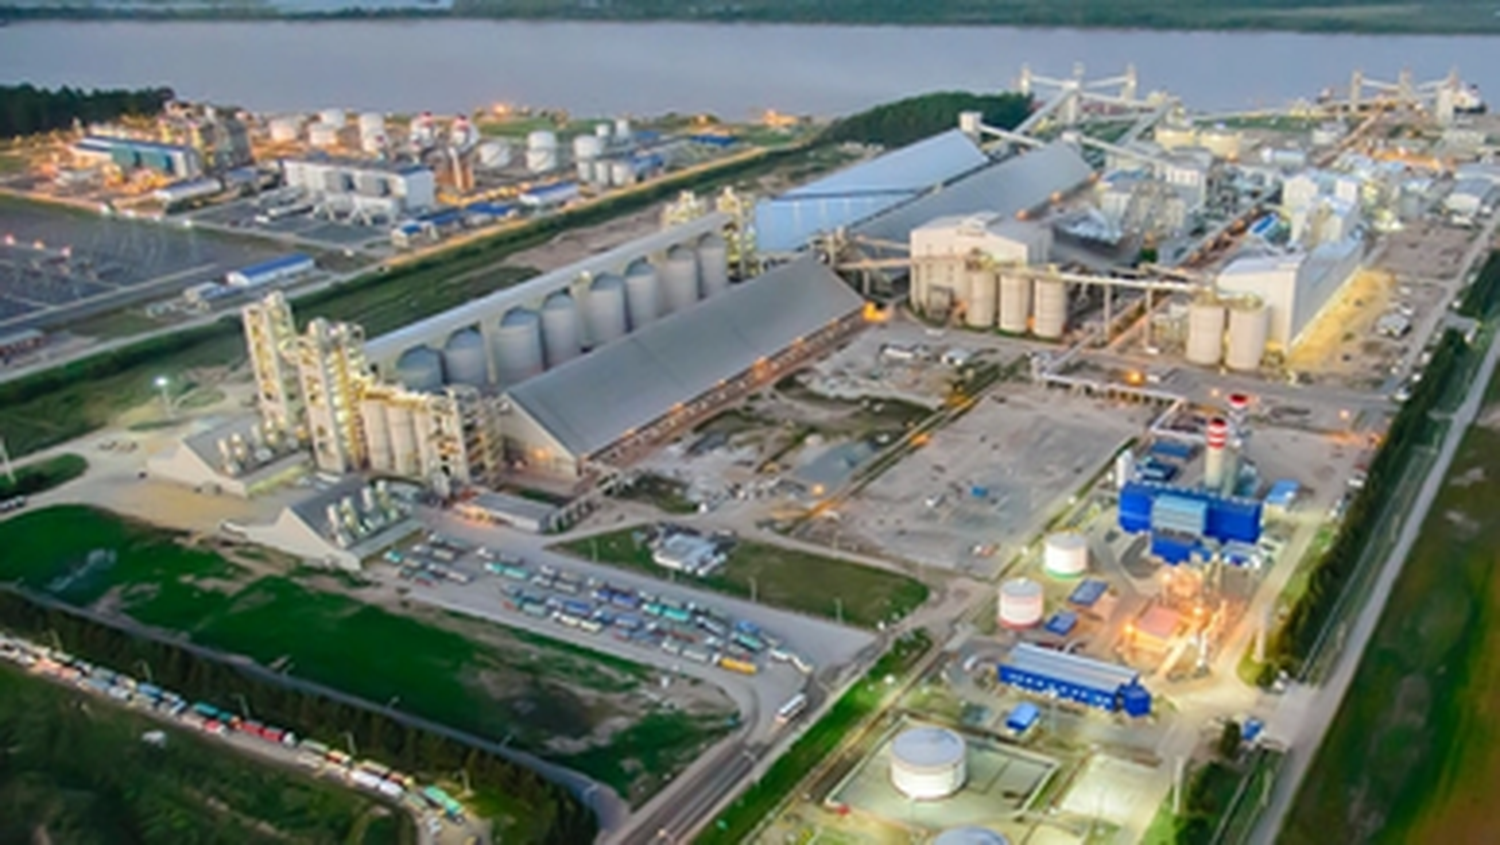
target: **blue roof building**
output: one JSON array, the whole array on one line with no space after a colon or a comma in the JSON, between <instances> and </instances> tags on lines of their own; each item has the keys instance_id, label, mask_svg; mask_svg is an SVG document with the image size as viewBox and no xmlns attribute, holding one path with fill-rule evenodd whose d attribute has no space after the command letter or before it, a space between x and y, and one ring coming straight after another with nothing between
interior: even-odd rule
<instances>
[{"instance_id":1,"label":"blue roof building","mask_svg":"<svg viewBox=\"0 0 1500 845\"><path fill-rule=\"evenodd\" d=\"M1119 528L1131 533L1149 531L1212 539L1219 543L1234 541L1254 543L1260 539L1263 504L1254 500L1224 497L1196 489L1133 481L1121 491L1119 506Z\"/></svg>"},{"instance_id":2,"label":"blue roof building","mask_svg":"<svg viewBox=\"0 0 1500 845\"><path fill-rule=\"evenodd\" d=\"M1295 480L1283 479L1273 483L1264 500L1264 506L1288 511L1293 505L1300 492L1300 485Z\"/></svg>"},{"instance_id":3,"label":"blue roof building","mask_svg":"<svg viewBox=\"0 0 1500 845\"><path fill-rule=\"evenodd\" d=\"M1052 696L1109 712L1121 712L1134 717L1149 715L1151 708L1151 694L1140 682L1139 672L1126 666L1044 648L1027 643L1021 643L1012 650L1007 660L998 666L998 679L1002 683L1042 695Z\"/></svg>"},{"instance_id":4,"label":"blue roof building","mask_svg":"<svg viewBox=\"0 0 1500 845\"><path fill-rule=\"evenodd\" d=\"M230 285L238 287L253 287L267 284L313 270L316 264L311 257L304 254L296 253L272 259L231 272L227 276L227 281Z\"/></svg>"},{"instance_id":5,"label":"blue roof building","mask_svg":"<svg viewBox=\"0 0 1500 845\"><path fill-rule=\"evenodd\" d=\"M1033 726L1040 719L1040 710L1036 705L1030 702L1022 702L1007 715L1006 728L1016 734L1023 734Z\"/></svg>"}]
</instances>

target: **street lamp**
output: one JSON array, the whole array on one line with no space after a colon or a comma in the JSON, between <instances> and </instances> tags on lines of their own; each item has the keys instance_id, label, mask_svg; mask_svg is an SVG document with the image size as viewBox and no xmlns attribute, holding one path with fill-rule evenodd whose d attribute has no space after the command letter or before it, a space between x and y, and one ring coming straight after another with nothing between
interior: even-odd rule
<instances>
[{"instance_id":1,"label":"street lamp","mask_svg":"<svg viewBox=\"0 0 1500 845\"><path fill-rule=\"evenodd\" d=\"M154 381L154 385L159 391L161 396L165 414L169 418L173 417L173 412L170 393L169 394L170 381L166 375L156 376Z\"/></svg>"}]
</instances>

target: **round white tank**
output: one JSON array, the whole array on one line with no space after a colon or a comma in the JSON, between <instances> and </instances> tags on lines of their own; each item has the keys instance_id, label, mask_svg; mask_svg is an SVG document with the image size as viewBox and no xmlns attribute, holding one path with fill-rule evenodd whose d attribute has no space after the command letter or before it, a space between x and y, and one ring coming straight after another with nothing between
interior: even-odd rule
<instances>
[{"instance_id":1,"label":"round white tank","mask_svg":"<svg viewBox=\"0 0 1500 845\"><path fill-rule=\"evenodd\" d=\"M696 255L692 251L680 246L674 246L668 252L660 270L666 313L674 313L691 307L699 299L699 287Z\"/></svg>"},{"instance_id":2,"label":"round white tank","mask_svg":"<svg viewBox=\"0 0 1500 845\"><path fill-rule=\"evenodd\" d=\"M396 364L396 379L409 390L424 392L436 391L442 387L444 379L442 356L435 350L425 345L408 350L401 355Z\"/></svg>"},{"instance_id":3,"label":"round white tank","mask_svg":"<svg viewBox=\"0 0 1500 845\"><path fill-rule=\"evenodd\" d=\"M480 167L486 169L500 169L509 165L511 160L511 148L508 143L498 140L490 140L480 144L477 149L477 160Z\"/></svg>"},{"instance_id":4,"label":"round white tank","mask_svg":"<svg viewBox=\"0 0 1500 845\"><path fill-rule=\"evenodd\" d=\"M527 148L530 150L539 150L543 149L556 150L558 143L556 134L547 130L537 130L527 134Z\"/></svg>"},{"instance_id":5,"label":"round white tank","mask_svg":"<svg viewBox=\"0 0 1500 845\"><path fill-rule=\"evenodd\" d=\"M586 301L586 324L591 348L595 348L624 336L628 330L626 304L625 281L616 275L602 274L592 282Z\"/></svg>"},{"instance_id":6,"label":"round white tank","mask_svg":"<svg viewBox=\"0 0 1500 845\"><path fill-rule=\"evenodd\" d=\"M968 291L965 312L965 322L970 328L987 329L995 327L997 316L997 290L998 282L994 273L984 269L968 270Z\"/></svg>"},{"instance_id":7,"label":"round white tank","mask_svg":"<svg viewBox=\"0 0 1500 845\"><path fill-rule=\"evenodd\" d=\"M384 406L381 402L363 401L360 406L361 419L372 466L378 468L392 465L391 441L387 417Z\"/></svg>"},{"instance_id":8,"label":"round white tank","mask_svg":"<svg viewBox=\"0 0 1500 845\"><path fill-rule=\"evenodd\" d=\"M271 141L277 143L288 143L296 141L300 134L302 119L296 116L285 116L272 119L269 123L269 132Z\"/></svg>"},{"instance_id":9,"label":"round white tank","mask_svg":"<svg viewBox=\"0 0 1500 845\"><path fill-rule=\"evenodd\" d=\"M1199 134L1199 144L1212 153L1215 157L1225 159L1237 159L1240 152L1240 135L1235 131L1222 127L1216 127Z\"/></svg>"},{"instance_id":10,"label":"round white tank","mask_svg":"<svg viewBox=\"0 0 1500 845\"><path fill-rule=\"evenodd\" d=\"M1265 351L1268 335L1268 315L1265 306L1259 303L1238 304L1230 309L1228 323L1228 341L1225 362L1229 369L1245 372L1258 370Z\"/></svg>"},{"instance_id":11,"label":"round white tank","mask_svg":"<svg viewBox=\"0 0 1500 845\"><path fill-rule=\"evenodd\" d=\"M723 238L716 234L709 234L701 240L696 250L699 275L704 299L726 290L729 286L728 265L728 248Z\"/></svg>"},{"instance_id":12,"label":"round white tank","mask_svg":"<svg viewBox=\"0 0 1500 845\"><path fill-rule=\"evenodd\" d=\"M386 406L388 429L390 433L392 468L398 475L415 475L420 467L419 449L414 412L407 406L393 403Z\"/></svg>"},{"instance_id":13,"label":"round white tank","mask_svg":"<svg viewBox=\"0 0 1500 845\"><path fill-rule=\"evenodd\" d=\"M1035 336L1046 339L1060 339L1065 331L1068 312L1068 291L1066 283L1056 279L1037 279L1035 287L1036 311L1033 329Z\"/></svg>"},{"instance_id":14,"label":"round white tank","mask_svg":"<svg viewBox=\"0 0 1500 845\"><path fill-rule=\"evenodd\" d=\"M610 161L610 183L615 186L627 186L635 183L635 169L629 161L621 160Z\"/></svg>"},{"instance_id":15,"label":"round white tank","mask_svg":"<svg viewBox=\"0 0 1500 845\"><path fill-rule=\"evenodd\" d=\"M593 160L602 155L604 148L604 141L598 135L578 135L573 140L573 155L576 160Z\"/></svg>"},{"instance_id":16,"label":"round white tank","mask_svg":"<svg viewBox=\"0 0 1500 845\"><path fill-rule=\"evenodd\" d=\"M533 173L544 173L557 169L558 165L556 148L528 148L526 152L526 164L527 170Z\"/></svg>"},{"instance_id":17,"label":"round white tank","mask_svg":"<svg viewBox=\"0 0 1500 845\"><path fill-rule=\"evenodd\" d=\"M464 384L478 387L488 383L488 355L484 340L478 329L472 328L458 331L451 335L444 348L443 357L446 380L448 384Z\"/></svg>"},{"instance_id":18,"label":"round white tank","mask_svg":"<svg viewBox=\"0 0 1500 845\"><path fill-rule=\"evenodd\" d=\"M1089 551L1087 540L1082 534L1075 532L1060 532L1048 536L1045 541L1044 554L1044 569L1050 575L1060 578L1072 578L1080 576L1087 571Z\"/></svg>"},{"instance_id":19,"label":"round white tank","mask_svg":"<svg viewBox=\"0 0 1500 845\"><path fill-rule=\"evenodd\" d=\"M661 315L660 288L657 270L647 262L641 261L633 265L628 271L625 278L625 292L630 331L635 331L652 322Z\"/></svg>"},{"instance_id":20,"label":"round white tank","mask_svg":"<svg viewBox=\"0 0 1500 845\"><path fill-rule=\"evenodd\" d=\"M337 128L343 128L346 124L346 115L344 111L339 109L326 109L319 112L319 120L325 124Z\"/></svg>"},{"instance_id":21,"label":"round white tank","mask_svg":"<svg viewBox=\"0 0 1500 845\"><path fill-rule=\"evenodd\" d=\"M891 744L890 778L894 787L905 796L914 800L933 800L949 797L961 789L967 779L967 749L964 739L954 731L935 727L917 727L902 732Z\"/></svg>"},{"instance_id":22,"label":"round white tank","mask_svg":"<svg viewBox=\"0 0 1500 845\"><path fill-rule=\"evenodd\" d=\"M311 126L308 131L308 141L311 146L319 148L327 148L337 146L339 142L339 129L326 123L318 123Z\"/></svg>"},{"instance_id":23,"label":"round white tank","mask_svg":"<svg viewBox=\"0 0 1500 845\"><path fill-rule=\"evenodd\" d=\"M602 141L607 141L612 136L612 128L610 123L600 123L595 125L593 137Z\"/></svg>"},{"instance_id":24,"label":"round white tank","mask_svg":"<svg viewBox=\"0 0 1500 845\"><path fill-rule=\"evenodd\" d=\"M1028 628L1039 624L1043 618L1045 601L1042 587L1038 582L1022 577L1008 580L1001 585L999 594L998 617L1000 624L1009 628Z\"/></svg>"},{"instance_id":25,"label":"round white tank","mask_svg":"<svg viewBox=\"0 0 1500 845\"><path fill-rule=\"evenodd\" d=\"M1218 366L1222 358L1226 317L1226 309L1220 302L1200 301L1191 304L1188 313L1188 334L1186 344L1186 358L1188 362L1203 366Z\"/></svg>"},{"instance_id":26,"label":"round white tank","mask_svg":"<svg viewBox=\"0 0 1500 845\"><path fill-rule=\"evenodd\" d=\"M614 135L617 141L622 143L630 141L633 135L633 130L630 121L626 118L617 118L614 123Z\"/></svg>"},{"instance_id":27,"label":"round white tank","mask_svg":"<svg viewBox=\"0 0 1500 845\"><path fill-rule=\"evenodd\" d=\"M384 114L376 112L365 112L360 114L357 119L357 124L361 135L377 134L382 135L387 134Z\"/></svg>"},{"instance_id":28,"label":"round white tank","mask_svg":"<svg viewBox=\"0 0 1500 845\"><path fill-rule=\"evenodd\" d=\"M386 138L382 135L375 134L373 135L361 135L360 143L361 149L364 153L373 156L378 155L384 152L386 143Z\"/></svg>"},{"instance_id":29,"label":"round white tank","mask_svg":"<svg viewBox=\"0 0 1500 845\"><path fill-rule=\"evenodd\" d=\"M930 845L1009 845L1008 837L987 828L975 827L950 828L933 839Z\"/></svg>"},{"instance_id":30,"label":"round white tank","mask_svg":"<svg viewBox=\"0 0 1500 845\"><path fill-rule=\"evenodd\" d=\"M578 310L571 296L566 291L557 291L547 298L542 309L541 316L546 364L550 369L579 356L581 352L579 317Z\"/></svg>"},{"instance_id":31,"label":"round white tank","mask_svg":"<svg viewBox=\"0 0 1500 845\"><path fill-rule=\"evenodd\" d=\"M1002 331L1015 334L1023 334L1027 331L1031 308L1031 281L1029 277L1002 272L999 279L998 328Z\"/></svg>"},{"instance_id":32,"label":"round white tank","mask_svg":"<svg viewBox=\"0 0 1500 845\"><path fill-rule=\"evenodd\" d=\"M598 162L591 159L579 159L575 164L578 181L581 183L594 184L597 182L597 168Z\"/></svg>"},{"instance_id":33,"label":"round white tank","mask_svg":"<svg viewBox=\"0 0 1500 845\"><path fill-rule=\"evenodd\" d=\"M542 372L544 368L543 349L539 314L526 308L517 307L512 309L503 316L494 334L495 353L498 360L497 373L502 384L509 386Z\"/></svg>"}]
</instances>

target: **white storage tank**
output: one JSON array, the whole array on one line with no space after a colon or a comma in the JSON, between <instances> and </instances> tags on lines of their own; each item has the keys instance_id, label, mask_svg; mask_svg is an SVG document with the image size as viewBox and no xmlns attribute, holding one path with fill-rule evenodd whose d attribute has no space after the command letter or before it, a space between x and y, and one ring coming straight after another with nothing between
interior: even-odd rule
<instances>
[{"instance_id":1,"label":"white storage tank","mask_svg":"<svg viewBox=\"0 0 1500 845\"><path fill-rule=\"evenodd\" d=\"M1258 370L1266 348L1269 326L1267 308L1260 302L1236 303L1229 311L1227 351L1225 361L1228 368L1237 371L1246 372Z\"/></svg>"},{"instance_id":2,"label":"white storage tank","mask_svg":"<svg viewBox=\"0 0 1500 845\"><path fill-rule=\"evenodd\" d=\"M1038 582L1022 577L1006 580L1001 586L999 594L998 619L1001 625L1016 629L1033 627L1042 621L1045 602L1043 588Z\"/></svg>"},{"instance_id":3,"label":"white storage tank","mask_svg":"<svg viewBox=\"0 0 1500 845\"><path fill-rule=\"evenodd\" d=\"M1022 334L1027 331L1031 308L1031 279L1025 276L1002 272L999 278L998 328L1002 331L1015 334Z\"/></svg>"},{"instance_id":4,"label":"white storage tank","mask_svg":"<svg viewBox=\"0 0 1500 845\"><path fill-rule=\"evenodd\" d=\"M382 135L387 134L384 114L377 112L364 112L358 115L357 122L358 128L361 135L377 134Z\"/></svg>"},{"instance_id":5,"label":"white storage tank","mask_svg":"<svg viewBox=\"0 0 1500 845\"><path fill-rule=\"evenodd\" d=\"M675 313L691 307L699 299L699 287L696 256L689 250L681 246L674 246L668 251L660 271L666 313Z\"/></svg>"},{"instance_id":6,"label":"white storage tank","mask_svg":"<svg viewBox=\"0 0 1500 845\"><path fill-rule=\"evenodd\" d=\"M277 143L290 143L296 141L300 134L302 119L296 116L284 116L271 119L269 123L269 133L271 141Z\"/></svg>"},{"instance_id":7,"label":"white storage tank","mask_svg":"<svg viewBox=\"0 0 1500 845\"><path fill-rule=\"evenodd\" d=\"M1087 572L1089 549L1087 540L1082 534L1070 531L1054 533L1046 538L1044 549L1044 569L1050 575L1060 578L1075 578Z\"/></svg>"},{"instance_id":8,"label":"white storage tank","mask_svg":"<svg viewBox=\"0 0 1500 845\"><path fill-rule=\"evenodd\" d=\"M988 828L976 827L950 828L942 832L932 840L931 845L1010 845L1007 837Z\"/></svg>"},{"instance_id":9,"label":"white storage tank","mask_svg":"<svg viewBox=\"0 0 1500 845\"><path fill-rule=\"evenodd\" d=\"M1035 287L1036 309L1033 331L1037 337L1047 339L1061 339L1066 329L1068 310L1068 289L1065 282L1054 279L1037 279Z\"/></svg>"},{"instance_id":10,"label":"white storage tank","mask_svg":"<svg viewBox=\"0 0 1500 845\"><path fill-rule=\"evenodd\" d=\"M591 161L600 157L604 150L604 141L598 135L578 135L573 140L573 153L575 160L584 161Z\"/></svg>"},{"instance_id":11,"label":"white storage tank","mask_svg":"<svg viewBox=\"0 0 1500 845\"><path fill-rule=\"evenodd\" d=\"M376 134L374 135L361 135L360 142L361 149L366 155L377 156L385 152L386 144L386 138L382 135Z\"/></svg>"},{"instance_id":12,"label":"white storage tank","mask_svg":"<svg viewBox=\"0 0 1500 845\"><path fill-rule=\"evenodd\" d=\"M477 149L477 161L479 166L484 169L494 170L503 168L509 165L511 160L511 148L508 143L500 140L489 140L480 144Z\"/></svg>"},{"instance_id":13,"label":"white storage tank","mask_svg":"<svg viewBox=\"0 0 1500 845\"><path fill-rule=\"evenodd\" d=\"M369 400L361 402L360 413L371 466L377 470L391 467L393 462L390 433L384 404Z\"/></svg>"},{"instance_id":14,"label":"white storage tank","mask_svg":"<svg viewBox=\"0 0 1500 845\"><path fill-rule=\"evenodd\" d=\"M503 316L494 334L495 354L498 361L497 372L500 383L509 386L542 372L544 368L543 348L539 315L534 311L520 307L512 309Z\"/></svg>"},{"instance_id":15,"label":"white storage tank","mask_svg":"<svg viewBox=\"0 0 1500 845\"><path fill-rule=\"evenodd\" d=\"M555 367L581 355L581 345L578 309L571 296L565 291L557 291L549 296L544 303L541 314L545 358L547 367Z\"/></svg>"},{"instance_id":16,"label":"white storage tank","mask_svg":"<svg viewBox=\"0 0 1500 845\"><path fill-rule=\"evenodd\" d=\"M951 796L963 787L967 778L967 748L964 739L954 731L942 728L925 726L911 728L899 734L891 744L890 778L893 786L906 797L915 800L935 800Z\"/></svg>"},{"instance_id":17,"label":"white storage tank","mask_svg":"<svg viewBox=\"0 0 1500 845\"><path fill-rule=\"evenodd\" d=\"M311 146L318 148L329 148L339 145L339 129L326 123L312 124L308 131L308 141Z\"/></svg>"},{"instance_id":18,"label":"white storage tank","mask_svg":"<svg viewBox=\"0 0 1500 845\"><path fill-rule=\"evenodd\" d=\"M610 139L612 133L611 128L611 124L607 123L600 123L595 125L593 137L601 141L606 141Z\"/></svg>"},{"instance_id":19,"label":"white storage tank","mask_svg":"<svg viewBox=\"0 0 1500 845\"><path fill-rule=\"evenodd\" d=\"M319 112L319 120L324 124L337 128L343 128L346 124L346 115L344 111L340 109L326 109Z\"/></svg>"},{"instance_id":20,"label":"white storage tank","mask_svg":"<svg viewBox=\"0 0 1500 845\"><path fill-rule=\"evenodd\" d=\"M442 387L444 379L442 356L435 350L425 345L408 350L401 355L396 364L396 379L409 390L424 392L436 391Z\"/></svg>"},{"instance_id":21,"label":"white storage tank","mask_svg":"<svg viewBox=\"0 0 1500 845\"><path fill-rule=\"evenodd\" d=\"M995 274L986 269L967 270L968 288L965 316L966 325L972 328L989 329L995 326L997 318L997 288L998 282Z\"/></svg>"},{"instance_id":22,"label":"white storage tank","mask_svg":"<svg viewBox=\"0 0 1500 845\"><path fill-rule=\"evenodd\" d=\"M485 385L489 380L488 365L488 356L485 343L481 333L477 328L459 330L451 335L444 349L443 358L447 384L463 384L477 387Z\"/></svg>"},{"instance_id":23,"label":"white storage tank","mask_svg":"<svg viewBox=\"0 0 1500 845\"><path fill-rule=\"evenodd\" d=\"M579 159L575 164L577 178L580 183L595 184L597 171L596 166L597 162L591 159L587 160Z\"/></svg>"},{"instance_id":24,"label":"white storage tank","mask_svg":"<svg viewBox=\"0 0 1500 845\"><path fill-rule=\"evenodd\" d=\"M1191 304L1188 313L1188 334L1186 344L1186 358L1188 362L1203 366L1218 366L1222 358L1226 316L1225 306L1217 301L1200 300Z\"/></svg>"},{"instance_id":25,"label":"white storage tank","mask_svg":"<svg viewBox=\"0 0 1500 845\"><path fill-rule=\"evenodd\" d=\"M386 405L388 429L390 436L392 463L392 470L399 475L410 476L416 475L420 468L420 448L416 433L416 424L414 411L408 406L393 403Z\"/></svg>"},{"instance_id":26,"label":"white storage tank","mask_svg":"<svg viewBox=\"0 0 1500 845\"><path fill-rule=\"evenodd\" d=\"M728 249L725 240L717 234L709 234L702 239L697 248L697 262L703 297L708 298L729 288L728 263Z\"/></svg>"},{"instance_id":27,"label":"white storage tank","mask_svg":"<svg viewBox=\"0 0 1500 845\"><path fill-rule=\"evenodd\" d=\"M624 336L628 330L626 303L625 281L618 276L611 274L602 274L592 282L586 301L586 325L591 348L595 348Z\"/></svg>"},{"instance_id":28,"label":"white storage tank","mask_svg":"<svg viewBox=\"0 0 1500 845\"><path fill-rule=\"evenodd\" d=\"M660 288L657 270L646 261L638 261L629 269L625 278L625 292L630 331L635 331L652 322L661 315Z\"/></svg>"},{"instance_id":29,"label":"white storage tank","mask_svg":"<svg viewBox=\"0 0 1500 845\"><path fill-rule=\"evenodd\" d=\"M536 130L527 135L527 169L534 173L539 173L554 170L558 167L557 140L555 133L545 130Z\"/></svg>"},{"instance_id":30,"label":"white storage tank","mask_svg":"<svg viewBox=\"0 0 1500 845\"><path fill-rule=\"evenodd\" d=\"M631 162L624 160L616 160L609 163L610 167L610 181L613 186L629 186L635 182L635 170Z\"/></svg>"},{"instance_id":31,"label":"white storage tank","mask_svg":"<svg viewBox=\"0 0 1500 845\"><path fill-rule=\"evenodd\" d=\"M1240 152L1241 139L1239 133L1235 131L1222 126L1217 126L1201 133L1199 137L1199 144L1218 158L1232 160L1237 159Z\"/></svg>"},{"instance_id":32,"label":"white storage tank","mask_svg":"<svg viewBox=\"0 0 1500 845\"><path fill-rule=\"evenodd\" d=\"M627 143L632 140L633 134L633 129L628 118L617 118L614 122L614 135L617 143Z\"/></svg>"}]
</instances>

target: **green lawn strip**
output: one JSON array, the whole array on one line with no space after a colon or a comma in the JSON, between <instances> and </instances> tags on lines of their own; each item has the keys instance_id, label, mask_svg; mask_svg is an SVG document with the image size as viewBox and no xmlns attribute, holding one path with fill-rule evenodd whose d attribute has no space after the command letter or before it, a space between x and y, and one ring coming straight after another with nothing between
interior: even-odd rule
<instances>
[{"instance_id":1,"label":"green lawn strip","mask_svg":"<svg viewBox=\"0 0 1500 845\"><path fill-rule=\"evenodd\" d=\"M613 787L634 804L641 802L667 784L673 776L699 756L715 741L728 733L734 726L734 721L718 715L675 712L655 712L620 732L607 747L597 748L558 759L565 765L590 774Z\"/></svg>"},{"instance_id":2,"label":"green lawn strip","mask_svg":"<svg viewBox=\"0 0 1500 845\"><path fill-rule=\"evenodd\" d=\"M60 455L41 461L36 461L16 468L14 480L0 473L0 501L19 495L34 495L53 488L81 476L88 468L88 461L79 455L69 453Z\"/></svg>"},{"instance_id":3,"label":"green lawn strip","mask_svg":"<svg viewBox=\"0 0 1500 845\"><path fill-rule=\"evenodd\" d=\"M7 666L0 667L0 732L6 751L0 777L0 842L44 841L78 843L204 843L351 842L369 845L407 845L416 841L416 831L406 814L383 806L373 817L374 800L293 770L270 766L195 735L23 674ZM163 730L168 738L161 748L141 742L142 733Z\"/></svg>"},{"instance_id":4,"label":"green lawn strip","mask_svg":"<svg viewBox=\"0 0 1500 845\"><path fill-rule=\"evenodd\" d=\"M750 540L737 541L725 564L707 578L693 579L692 583L724 594L747 598L754 593L756 600L770 605L866 627L900 619L927 600L928 586L909 576L807 552ZM642 529L626 529L564 542L558 547L575 555L662 577L668 572L652 562L650 549L640 537Z\"/></svg>"}]
</instances>

